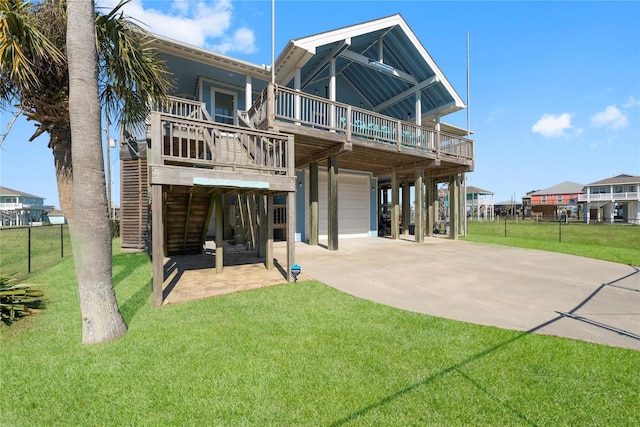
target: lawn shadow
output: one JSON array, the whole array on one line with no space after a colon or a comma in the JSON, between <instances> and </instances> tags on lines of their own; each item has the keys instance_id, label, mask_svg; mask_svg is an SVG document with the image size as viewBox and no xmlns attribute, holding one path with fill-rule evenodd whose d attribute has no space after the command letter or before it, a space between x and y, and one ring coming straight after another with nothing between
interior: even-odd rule
<instances>
[{"instance_id":1,"label":"lawn shadow","mask_svg":"<svg viewBox=\"0 0 640 427\"><path fill-rule=\"evenodd\" d=\"M135 293L122 303L119 303L120 311L126 324L128 325L140 308L146 304L151 293L151 279L136 285L137 289ZM139 268L148 265L149 261L148 257L144 256L130 256L122 257L117 255L112 258L113 267L121 267L116 275L113 276L113 286L116 288Z\"/></svg>"},{"instance_id":2,"label":"lawn shadow","mask_svg":"<svg viewBox=\"0 0 640 427\"><path fill-rule=\"evenodd\" d=\"M389 404L407 394L429 384L450 373L455 372L459 374L464 378L474 387L513 414L525 425L538 425L528 418L516 408L503 401L499 397L494 395L477 381L460 369L507 346L544 328L570 316L575 316L574 313L594 299L604 289L609 286L619 287L617 283L640 273L640 269L632 266L635 271L629 274L603 284L567 313L558 312L557 316L527 331L522 332L511 338L470 356L457 363L445 368L422 380L414 383L388 396L362 408L331 424L332 427L342 426L355 420L382 406ZM607 325L591 323L595 326L609 330L618 334L640 341L640 336ZM638 289L627 289L637 293ZM584 320L580 318L575 320Z\"/></svg>"}]
</instances>

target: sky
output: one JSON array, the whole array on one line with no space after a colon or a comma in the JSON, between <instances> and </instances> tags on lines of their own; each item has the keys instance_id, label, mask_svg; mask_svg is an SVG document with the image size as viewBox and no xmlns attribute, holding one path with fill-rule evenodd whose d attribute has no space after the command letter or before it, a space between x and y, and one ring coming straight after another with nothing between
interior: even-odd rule
<instances>
[{"instance_id":1,"label":"sky","mask_svg":"<svg viewBox=\"0 0 640 427\"><path fill-rule=\"evenodd\" d=\"M472 1L332 1L276 0L275 5L275 58L290 40L395 14L401 14L463 100L468 100L470 125L475 143L475 170L467 175L467 185L493 192L496 203L524 196L527 192L544 189L566 181L587 184L621 174L640 175L640 2L550 1ZM154 33L257 64L272 64L271 0L230 0L132 0L124 11ZM12 126L0 148L0 185L46 198L44 203L59 207L53 159L46 134L28 143L35 127L20 117ZM118 151L111 149L112 201L118 204L120 194ZM467 128L467 111L463 110L444 117L442 121ZM3 110L0 122L0 139L6 132L14 114ZM95 0L98 7L113 8L114 0ZM469 40L469 90L467 94L467 33Z\"/></svg>"}]
</instances>

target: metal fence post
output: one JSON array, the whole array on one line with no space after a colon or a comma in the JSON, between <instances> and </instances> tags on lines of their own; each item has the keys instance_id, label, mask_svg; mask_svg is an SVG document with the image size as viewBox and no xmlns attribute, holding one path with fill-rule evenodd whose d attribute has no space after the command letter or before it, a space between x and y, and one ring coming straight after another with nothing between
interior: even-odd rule
<instances>
[{"instance_id":1,"label":"metal fence post","mask_svg":"<svg viewBox=\"0 0 640 427\"><path fill-rule=\"evenodd\" d=\"M31 272L31 227L28 227L28 274L32 273Z\"/></svg>"},{"instance_id":2,"label":"metal fence post","mask_svg":"<svg viewBox=\"0 0 640 427\"><path fill-rule=\"evenodd\" d=\"M64 243L63 245L64 239L64 225L62 224L60 224L60 240L61 254L61 258L64 258Z\"/></svg>"}]
</instances>

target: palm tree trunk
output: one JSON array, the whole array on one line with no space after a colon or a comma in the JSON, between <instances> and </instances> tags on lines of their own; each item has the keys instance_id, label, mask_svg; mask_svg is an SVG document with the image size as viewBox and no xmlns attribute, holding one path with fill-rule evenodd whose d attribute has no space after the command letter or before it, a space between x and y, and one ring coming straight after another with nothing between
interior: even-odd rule
<instances>
[{"instance_id":1,"label":"palm tree trunk","mask_svg":"<svg viewBox=\"0 0 640 427\"><path fill-rule=\"evenodd\" d=\"M101 138L101 112L98 97L97 66L94 15L94 0L88 1L71 1L67 3L67 50L69 70L69 108L71 128L73 168L74 212L71 233L82 319L82 342L86 344L110 341L125 334L127 328L119 311L112 282L111 245L111 234L109 222Z\"/></svg>"},{"instance_id":2,"label":"palm tree trunk","mask_svg":"<svg viewBox=\"0 0 640 427\"><path fill-rule=\"evenodd\" d=\"M72 163L71 140L71 132L67 129L61 129L57 127L51 130L51 141L49 145L52 149L55 167L60 208L71 227L73 222L73 176Z\"/></svg>"}]
</instances>

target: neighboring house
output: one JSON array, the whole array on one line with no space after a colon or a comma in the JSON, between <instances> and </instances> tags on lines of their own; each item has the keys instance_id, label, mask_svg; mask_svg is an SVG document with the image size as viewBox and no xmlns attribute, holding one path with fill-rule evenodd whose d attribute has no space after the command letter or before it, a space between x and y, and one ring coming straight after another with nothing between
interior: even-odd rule
<instances>
[{"instance_id":1,"label":"neighboring house","mask_svg":"<svg viewBox=\"0 0 640 427\"><path fill-rule=\"evenodd\" d=\"M519 216L523 215L523 204L515 200L504 200L506 201L495 202L494 206L495 212L495 217L508 217Z\"/></svg>"},{"instance_id":2,"label":"neighboring house","mask_svg":"<svg viewBox=\"0 0 640 427\"><path fill-rule=\"evenodd\" d=\"M46 212L52 210L54 206L44 205L44 198L38 196L4 187L0 187L0 226L18 226L31 225L37 222L40 226L45 220Z\"/></svg>"},{"instance_id":3,"label":"neighboring house","mask_svg":"<svg viewBox=\"0 0 640 427\"><path fill-rule=\"evenodd\" d=\"M325 239L329 250L338 250L339 237L377 237L382 186L390 187L391 238L398 238L401 217L408 218L410 205L400 200L400 189L415 189L415 239L419 242L432 232L437 203L436 190L438 183L447 183L456 196L450 207L454 218L463 217L461 191L464 173L474 170L473 141L467 138L469 131L443 123L442 117L467 107L400 14L395 15L290 41L279 56L273 68L257 65L155 35L154 46L178 82L170 102L150 114L147 135L128 135L121 148L121 247L143 249L150 239L153 258L153 299L156 306L162 302L163 255L201 253L207 234L216 236L216 271L223 272L223 242L246 245L266 259L267 268L273 266L272 242L279 229L287 243L287 265L291 265L296 239L314 245ZM451 223L451 236L456 239L460 222ZM148 211L151 215L151 236L146 237Z\"/></svg>"},{"instance_id":4,"label":"neighboring house","mask_svg":"<svg viewBox=\"0 0 640 427\"><path fill-rule=\"evenodd\" d=\"M551 218L555 219L566 215L567 218L579 218L578 205L578 200L585 185L567 181L548 188L528 193L531 201L532 216L541 216L548 219Z\"/></svg>"},{"instance_id":5,"label":"neighboring house","mask_svg":"<svg viewBox=\"0 0 640 427\"><path fill-rule=\"evenodd\" d=\"M592 221L601 222L612 223L616 221L640 225L640 176L635 176L623 174L617 176L597 181L584 186L583 193L579 196L578 201L583 208L584 220L588 223Z\"/></svg>"},{"instance_id":6,"label":"neighboring house","mask_svg":"<svg viewBox=\"0 0 640 427\"><path fill-rule=\"evenodd\" d=\"M54 225L67 224L67 220L62 211L55 209L50 212L47 215L48 220L50 224Z\"/></svg>"},{"instance_id":7,"label":"neighboring house","mask_svg":"<svg viewBox=\"0 0 640 427\"><path fill-rule=\"evenodd\" d=\"M481 220L483 219L490 220L494 219L494 193L474 186L466 186L466 212L468 218L473 219Z\"/></svg>"}]
</instances>

